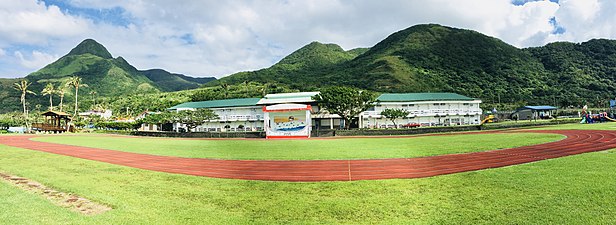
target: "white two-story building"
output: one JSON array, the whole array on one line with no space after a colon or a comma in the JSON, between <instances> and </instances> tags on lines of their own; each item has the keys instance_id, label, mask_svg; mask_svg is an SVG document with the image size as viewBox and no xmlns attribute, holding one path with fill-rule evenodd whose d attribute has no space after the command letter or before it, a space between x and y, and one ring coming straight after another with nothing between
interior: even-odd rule
<instances>
[{"instance_id":1,"label":"white two-story building","mask_svg":"<svg viewBox=\"0 0 616 225\"><path fill-rule=\"evenodd\" d=\"M194 110L202 108L211 109L214 113L218 115L219 119L207 122L197 127L195 131L199 132L212 131L256 131L263 130L263 114L262 106L256 104L262 99L258 98L242 98L240 99L234 99L218 100L194 102L188 102L169 108L169 110L181 111L186 110ZM176 123L175 129L182 126Z\"/></svg>"},{"instance_id":2,"label":"white two-story building","mask_svg":"<svg viewBox=\"0 0 616 225\"><path fill-rule=\"evenodd\" d=\"M358 128L392 128L394 123L380 115L383 110L389 108L405 109L409 114L404 118L397 119L397 125L416 124L423 126L446 126L479 124L482 111L479 107L480 100L453 93L402 93L398 94L383 94L378 97L374 107L360 114L358 120ZM261 131L264 127L264 116L263 107L278 104L302 104L311 105L311 123L314 129L334 129L344 127L344 122L339 116L320 109L312 97L320 92L300 92L296 93L267 94L264 98L250 98L219 100L196 102L187 102L168 109L178 111L205 108L211 109L219 116L218 120L209 121L198 127L193 131ZM182 127L178 123L175 128Z\"/></svg>"},{"instance_id":3,"label":"white two-story building","mask_svg":"<svg viewBox=\"0 0 616 225\"><path fill-rule=\"evenodd\" d=\"M396 125L410 125L417 124L423 126L441 126L464 125L471 125L480 124L482 111L479 106L481 100L468 97L453 93L398 93L394 94L383 94L378 97L376 106L364 112L360 116L360 127L367 128L377 128L394 127L394 123L380 115L382 111L389 108L402 109L408 112L408 116L396 120Z\"/></svg>"}]
</instances>

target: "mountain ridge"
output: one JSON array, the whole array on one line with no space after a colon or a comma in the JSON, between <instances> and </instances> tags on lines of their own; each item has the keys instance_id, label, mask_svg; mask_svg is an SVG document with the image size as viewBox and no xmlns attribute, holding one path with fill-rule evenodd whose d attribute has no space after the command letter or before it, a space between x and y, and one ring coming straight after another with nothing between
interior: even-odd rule
<instances>
[{"instance_id":1,"label":"mountain ridge","mask_svg":"<svg viewBox=\"0 0 616 225\"><path fill-rule=\"evenodd\" d=\"M550 50L560 54L539 54L538 52L551 49L554 44L533 48L518 48L508 44L499 39L471 30L448 27L436 24L420 24L393 33L366 51L349 60L345 60L316 67L281 70L285 65L283 60L272 66L261 70L236 73L208 84L213 85L221 83L236 84L246 81L279 83L303 90L315 90L325 86L337 85L350 86L381 92L454 92L482 99L491 104L505 103L511 105L534 104L553 104L563 106L580 106L588 103L599 106L604 106L604 102L594 100L614 98L616 83L616 64L616 40L594 40L574 45L579 49L570 47ZM567 83L568 77L551 67L550 62L567 68L573 66L570 72L580 79L573 79L574 83ZM564 64L560 62L558 56L567 60ZM583 55L582 59L568 54ZM305 57L306 63L311 63L310 57ZM609 65L611 69L601 65Z\"/></svg>"},{"instance_id":2,"label":"mountain ridge","mask_svg":"<svg viewBox=\"0 0 616 225\"><path fill-rule=\"evenodd\" d=\"M148 70L139 70L133 66L121 56L114 58L110 52L101 44L92 39L85 39L59 59L32 73L23 78L18 78L3 81L0 85L0 96L5 97L0 100L0 105L9 106L0 108L0 113L18 109L14 104L17 93L12 88L12 84L6 84L11 81L15 82L20 79L25 79L32 83L29 89L36 93L40 93L44 86L51 83L58 87L62 86L70 76L77 76L82 78L82 83L89 85L81 90L81 97L91 93L92 100L98 96L105 97L124 96L138 94L156 93L163 91L176 91L196 88L216 78L195 78L180 74L171 73L161 69L156 69L156 76L152 76ZM38 108L48 105L48 99L38 98L31 98L31 106ZM74 93L68 91L65 97L65 103L72 100Z\"/></svg>"}]
</instances>

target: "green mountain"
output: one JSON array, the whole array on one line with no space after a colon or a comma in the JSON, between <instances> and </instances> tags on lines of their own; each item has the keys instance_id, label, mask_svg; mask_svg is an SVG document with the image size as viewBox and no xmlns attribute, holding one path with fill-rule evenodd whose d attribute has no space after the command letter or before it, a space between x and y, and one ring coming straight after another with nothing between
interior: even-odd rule
<instances>
[{"instance_id":1,"label":"green mountain","mask_svg":"<svg viewBox=\"0 0 616 225\"><path fill-rule=\"evenodd\" d=\"M93 101L97 97L109 97L139 94L156 93L163 91L175 91L195 88L206 82L213 80L215 78L194 78L179 74L173 74L161 69L140 71L130 64L122 57L113 58L105 47L92 39L86 39L75 47L65 56L24 78L33 83L30 89L38 94L48 82L60 87L70 76L79 76L88 87L80 88L80 95ZM2 106L0 112L19 110L18 97L19 93L11 88L16 79L10 80L0 80L0 94ZM48 98L39 96L29 96L29 102L32 109L48 107ZM74 93L69 91L65 96L65 102L72 102ZM56 104L60 100L56 97Z\"/></svg>"},{"instance_id":2,"label":"green mountain","mask_svg":"<svg viewBox=\"0 0 616 225\"><path fill-rule=\"evenodd\" d=\"M181 74L170 73L170 72L160 69L151 69L149 70L139 71L143 74L150 80L155 83L158 88L162 91L168 92L169 91L177 91L181 90L194 89L200 87L201 85L217 79L211 77L199 78L191 77Z\"/></svg>"},{"instance_id":3,"label":"green mountain","mask_svg":"<svg viewBox=\"0 0 616 225\"><path fill-rule=\"evenodd\" d=\"M548 89L551 93L543 93L547 96L557 94L556 101L561 103L561 105L575 105L581 102L586 102L592 105L604 107L609 104L607 100L616 98L616 40L594 39L583 43L558 42L549 44L543 47L525 49L541 62L550 74L550 78L547 83Z\"/></svg>"},{"instance_id":4,"label":"green mountain","mask_svg":"<svg viewBox=\"0 0 616 225\"><path fill-rule=\"evenodd\" d=\"M537 48L519 49L500 40L474 31L431 24L414 26L392 34L369 49L345 51L333 44L312 43L298 50L271 67L257 71L237 73L208 84L213 85L221 83L235 84L247 81L280 83L302 90L312 90L329 85L339 85L352 86L382 92L455 92L482 99L488 103L501 103L510 105L531 104L552 104L564 106L589 104L599 106L605 106L605 99L614 98L616 54L614 54L616 41L608 40L592 40L583 44L563 43L556 43Z\"/></svg>"},{"instance_id":5,"label":"green mountain","mask_svg":"<svg viewBox=\"0 0 616 225\"><path fill-rule=\"evenodd\" d=\"M41 90L46 83L54 83L58 85L71 76L78 76L82 78L84 83L88 85L87 91L96 91L99 96L113 96L140 93L153 93L159 91L155 84L126 61L122 57L112 58L110 53L100 44L92 40L88 39L81 43L67 54L56 61L31 74L26 77L29 81L33 82L32 90Z\"/></svg>"},{"instance_id":6,"label":"green mountain","mask_svg":"<svg viewBox=\"0 0 616 225\"><path fill-rule=\"evenodd\" d=\"M94 55L105 59L109 59L113 58L112 56L105 47L94 40L92 39L87 39L83 41L79 44L79 45L72 49L67 55L68 56L77 56L81 55L88 54Z\"/></svg>"},{"instance_id":7,"label":"green mountain","mask_svg":"<svg viewBox=\"0 0 616 225\"><path fill-rule=\"evenodd\" d=\"M13 89L13 84L17 82L17 79L12 79L0 78L0 113L12 111L17 110L21 108L20 101L20 97L18 92Z\"/></svg>"},{"instance_id":8,"label":"green mountain","mask_svg":"<svg viewBox=\"0 0 616 225\"><path fill-rule=\"evenodd\" d=\"M211 86L219 85L222 81L223 83L238 84L247 81L254 81L262 83L282 83L296 89L314 88L313 84L321 82L322 74L326 73L333 69L338 65L351 60L369 49L361 48L346 51L336 44L324 44L317 42L312 42L287 56L270 68L249 72L242 72L231 75L224 78L218 82L211 82L206 85ZM305 84L311 84L308 86L302 86Z\"/></svg>"}]
</instances>

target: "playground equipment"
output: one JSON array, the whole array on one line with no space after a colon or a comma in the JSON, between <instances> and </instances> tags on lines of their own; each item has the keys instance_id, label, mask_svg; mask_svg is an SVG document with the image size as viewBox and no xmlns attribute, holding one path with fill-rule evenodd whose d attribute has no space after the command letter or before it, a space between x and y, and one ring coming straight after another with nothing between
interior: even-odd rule
<instances>
[{"instance_id":1,"label":"playground equipment","mask_svg":"<svg viewBox=\"0 0 616 225\"><path fill-rule=\"evenodd\" d=\"M616 119L613 119L607 116L605 116L606 119L613 122L616 122Z\"/></svg>"},{"instance_id":2,"label":"playground equipment","mask_svg":"<svg viewBox=\"0 0 616 225\"><path fill-rule=\"evenodd\" d=\"M494 115L489 115L481 121L480 125L483 125L485 123L490 123L494 122L495 118L496 119Z\"/></svg>"},{"instance_id":3,"label":"playground equipment","mask_svg":"<svg viewBox=\"0 0 616 225\"><path fill-rule=\"evenodd\" d=\"M616 122L616 119L613 119L608 116L607 112L603 112L598 114L594 114L586 113L586 111L582 111L582 121L581 119L580 123L595 123L600 122L598 123L611 121L612 122Z\"/></svg>"}]
</instances>

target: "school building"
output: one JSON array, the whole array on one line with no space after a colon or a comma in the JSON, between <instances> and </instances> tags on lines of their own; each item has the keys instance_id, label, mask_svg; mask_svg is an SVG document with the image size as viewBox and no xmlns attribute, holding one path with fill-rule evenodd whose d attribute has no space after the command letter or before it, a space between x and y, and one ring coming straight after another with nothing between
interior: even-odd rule
<instances>
[{"instance_id":1,"label":"school building","mask_svg":"<svg viewBox=\"0 0 616 225\"><path fill-rule=\"evenodd\" d=\"M300 105L305 105L311 120L304 123L311 125L306 129L334 129L344 127L344 121L339 116L320 109L317 103L311 98L320 92L300 92L296 93L289 93L269 94L262 98L248 98L192 102L183 103L168 109L178 111L205 108L213 110L220 118L207 122L195 128L195 132L216 131L222 132L229 131L260 131L272 126L266 119L266 107L278 105L292 105L296 108ZM482 111L479 106L481 100L453 93L402 93L392 94L388 93L378 96L375 106L361 113L357 119L357 124L352 124L352 127L369 128L393 128L393 123L379 114L385 109L392 108L404 109L409 112L408 116L395 120L398 125L416 124L422 126L447 126L480 124L480 118ZM182 124L175 124L174 129L182 128Z\"/></svg>"}]
</instances>

